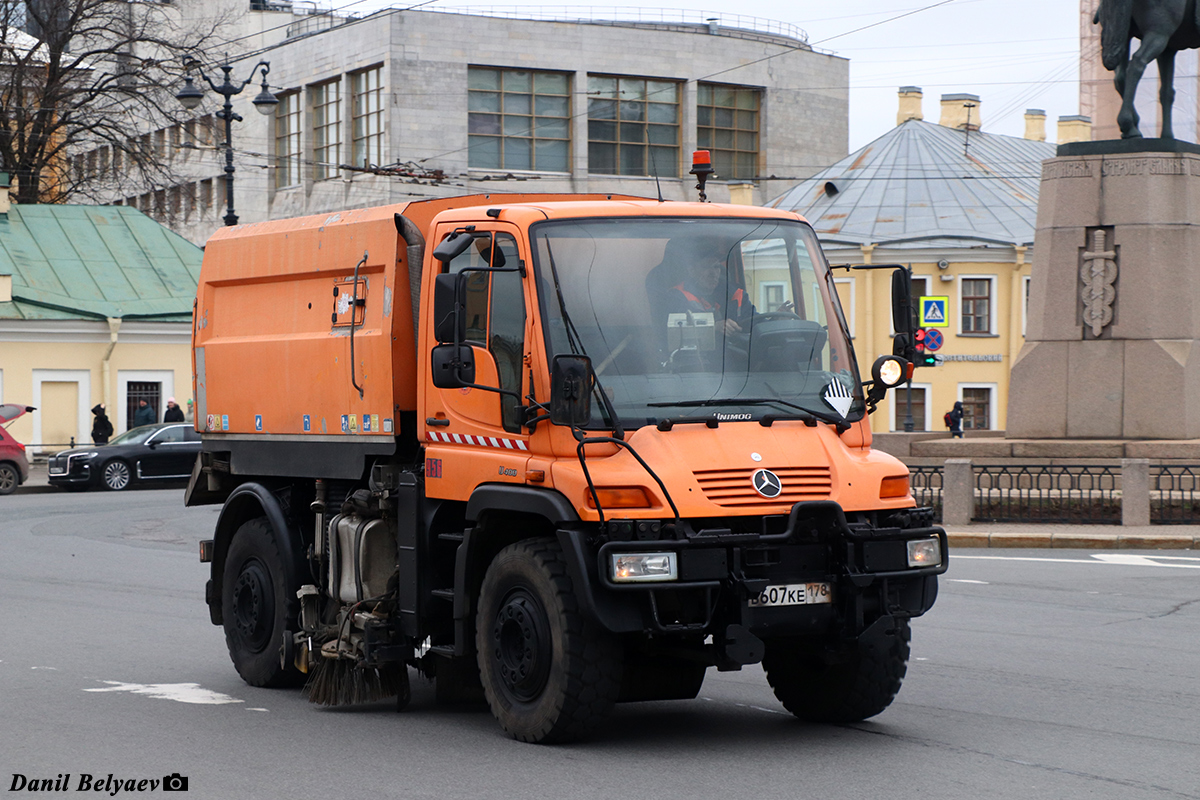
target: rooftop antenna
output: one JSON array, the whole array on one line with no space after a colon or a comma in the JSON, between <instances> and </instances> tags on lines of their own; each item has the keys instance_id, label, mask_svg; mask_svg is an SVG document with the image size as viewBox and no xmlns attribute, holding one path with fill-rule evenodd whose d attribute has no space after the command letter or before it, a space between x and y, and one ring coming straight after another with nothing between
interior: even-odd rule
<instances>
[{"instance_id":1,"label":"rooftop antenna","mask_svg":"<svg viewBox=\"0 0 1200 800\"><path fill-rule=\"evenodd\" d=\"M971 124L970 120L971 116L971 109L975 108L976 105L968 102L963 104L967 111L967 115L965 128L964 151L964 156L968 155L969 141L969 135L971 128Z\"/></svg>"},{"instance_id":2,"label":"rooftop antenna","mask_svg":"<svg viewBox=\"0 0 1200 800\"><path fill-rule=\"evenodd\" d=\"M693 152L693 164L689 174L695 175L698 180L696 187L699 191L700 202L708 202L705 190L705 185L709 176L716 172L711 165L711 155L709 150L697 150Z\"/></svg>"},{"instance_id":3,"label":"rooftop antenna","mask_svg":"<svg viewBox=\"0 0 1200 800\"><path fill-rule=\"evenodd\" d=\"M665 202L662 193L661 186L657 169L655 156L653 148L649 148L652 164L653 173L655 178L658 197L658 202Z\"/></svg>"}]
</instances>

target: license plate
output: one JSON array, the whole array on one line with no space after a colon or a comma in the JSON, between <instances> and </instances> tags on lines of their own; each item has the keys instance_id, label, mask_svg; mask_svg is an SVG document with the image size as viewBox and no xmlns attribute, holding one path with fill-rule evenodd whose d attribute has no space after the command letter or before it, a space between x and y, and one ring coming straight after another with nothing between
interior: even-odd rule
<instances>
[{"instance_id":1,"label":"license plate","mask_svg":"<svg viewBox=\"0 0 1200 800\"><path fill-rule=\"evenodd\" d=\"M804 583L768 587L759 595L748 600L749 607L771 607L795 605L822 604L832 603L832 590L829 583Z\"/></svg>"}]
</instances>

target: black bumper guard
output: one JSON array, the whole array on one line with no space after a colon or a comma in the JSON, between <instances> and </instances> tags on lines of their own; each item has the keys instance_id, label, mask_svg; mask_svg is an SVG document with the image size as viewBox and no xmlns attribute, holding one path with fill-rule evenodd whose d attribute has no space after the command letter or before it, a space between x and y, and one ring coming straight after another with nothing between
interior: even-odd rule
<instances>
[{"instance_id":1,"label":"black bumper guard","mask_svg":"<svg viewBox=\"0 0 1200 800\"><path fill-rule=\"evenodd\" d=\"M712 589L731 577L738 580L751 595L765 580L727 576L721 579L623 582L614 582L610 576L609 555L615 551L625 553L648 552L673 552L677 554L687 550L766 544L805 543L794 539L801 522L825 522L825 527L834 529L847 543L870 544L881 542L905 542L936 537L939 541L942 558L938 565L897 570L875 571L858 570L855 557L844 560L845 575L859 588L868 586L876 580L895 578L917 578L942 574L948 569L948 540L944 529L937 527L896 529L898 533L884 537L872 534L872 529L855 529L850 526L840 505L831 501L809 501L795 504L791 510L786 531L776 534L736 533L729 529L704 529L693 532L684 520L685 538L650 540L611 541L601 545L596 555L598 577L605 588L617 591Z\"/></svg>"}]
</instances>

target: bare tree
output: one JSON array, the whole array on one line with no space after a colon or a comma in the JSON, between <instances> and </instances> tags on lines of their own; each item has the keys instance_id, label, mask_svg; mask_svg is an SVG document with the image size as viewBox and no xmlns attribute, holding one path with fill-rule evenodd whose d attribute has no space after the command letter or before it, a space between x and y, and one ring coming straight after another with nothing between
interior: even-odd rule
<instances>
[{"instance_id":1,"label":"bare tree","mask_svg":"<svg viewBox=\"0 0 1200 800\"><path fill-rule=\"evenodd\" d=\"M149 132L176 124L190 117L174 99L186 55L195 57L207 50L221 46L222 19L181 18L179 10L169 3L135 0L0 0L0 170L8 171L15 180L14 198L20 203L65 202L74 195L96 199L126 189L139 192L173 183L167 143L153 139ZM68 153L101 152L103 157L86 161L93 168L69 169Z\"/></svg>"}]
</instances>

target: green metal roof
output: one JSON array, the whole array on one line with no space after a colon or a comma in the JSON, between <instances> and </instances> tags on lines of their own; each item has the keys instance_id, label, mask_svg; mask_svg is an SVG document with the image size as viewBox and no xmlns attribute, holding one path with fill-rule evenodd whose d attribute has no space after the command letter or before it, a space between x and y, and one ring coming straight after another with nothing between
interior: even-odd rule
<instances>
[{"instance_id":1,"label":"green metal roof","mask_svg":"<svg viewBox=\"0 0 1200 800\"><path fill-rule=\"evenodd\" d=\"M0 319L101 319L109 317L189 322L195 297L203 250L129 206L12 205L7 215L0 214L0 275L12 275L12 302L0 303Z\"/></svg>"}]
</instances>

